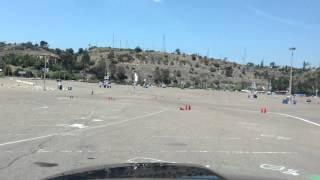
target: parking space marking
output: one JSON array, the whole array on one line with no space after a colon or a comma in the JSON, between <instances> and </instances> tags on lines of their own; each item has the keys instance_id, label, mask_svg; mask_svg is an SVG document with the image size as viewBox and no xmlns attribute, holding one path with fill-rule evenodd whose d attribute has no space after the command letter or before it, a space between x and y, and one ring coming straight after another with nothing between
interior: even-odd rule
<instances>
[{"instance_id":1,"label":"parking space marking","mask_svg":"<svg viewBox=\"0 0 320 180\"><path fill-rule=\"evenodd\" d=\"M277 165L267 164L262 164L261 163L260 168L267 170L276 171L282 172L284 174L296 176L299 176L300 174L299 175L298 170L286 168L287 167Z\"/></svg>"},{"instance_id":2,"label":"parking space marking","mask_svg":"<svg viewBox=\"0 0 320 180\"><path fill-rule=\"evenodd\" d=\"M273 112L269 112L269 114L280 115L280 116L284 116L292 118L308 123L313 125L318 126L320 127L320 124L314 122L300 117L294 116L289 114L281 113ZM236 111L240 111L254 113L259 113L259 111L251 110L242 109L232 108L221 108L219 109L231 110ZM215 108L218 109L220 108Z\"/></svg>"},{"instance_id":3,"label":"parking space marking","mask_svg":"<svg viewBox=\"0 0 320 180\"><path fill-rule=\"evenodd\" d=\"M36 137L25 139L15 141L11 141L3 143L0 144L0 146L2 146L14 144L25 142L37 140L46 138L51 137L56 135L58 134L49 134L47 135Z\"/></svg>"},{"instance_id":4,"label":"parking space marking","mask_svg":"<svg viewBox=\"0 0 320 180\"><path fill-rule=\"evenodd\" d=\"M320 124L314 122L303 118L298 117L283 113L272 113L275 114L288 117L302 121L313 125L318 126L320 127Z\"/></svg>"},{"instance_id":5,"label":"parking space marking","mask_svg":"<svg viewBox=\"0 0 320 180\"><path fill-rule=\"evenodd\" d=\"M133 163L146 162L146 160L152 162L164 162L171 163L175 163L177 162L169 161L165 161L158 159L146 157L134 157L136 158L132 158L127 160L129 163Z\"/></svg>"},{"instance_id":6,"label":"parking space marking","mask_svg":"<svg viewBox=\"0 0 320 180\"><path fill-rule=\"evenodd\" d=\"M143 118L151 116L165 112L165 110L160 110L162 111L159 111L147 114L142 115L127 119L111 123L95 126L79 129L74 130L67 132L62 132L45 135L41 136L24 139L15 141L11 141L3 143L0 144L0 146L4 146L14 144L25 142L33 141L50 137L58 135L63 135L67 133L67 134L71 132L75 132L80 131L78 132L85 131L95 129L103 128L106 127L121 124L132 121L134 120Z\"/></svg>"}]
</instances>

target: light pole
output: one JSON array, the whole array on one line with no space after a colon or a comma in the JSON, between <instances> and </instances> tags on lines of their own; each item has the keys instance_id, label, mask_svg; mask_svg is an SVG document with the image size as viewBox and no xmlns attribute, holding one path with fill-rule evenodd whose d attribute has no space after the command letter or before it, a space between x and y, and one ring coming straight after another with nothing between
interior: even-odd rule
<instances>
[{"instance_id":1,"label":"light pole","mask_svg":"<svg viewBox=\"0 0 320 180\"><path fill-rule=\"evenodd\" d=\"M290 74L289 89L289 94L291 98L292 94L292 78L293 80L292 76L293 72L292 74L293 69L292 71L293 66L292 68L293 64L293 59L294 51L297 49L295 47L291 47L290 49L289 47L289 51L291 51L291 63Z\"/></svg>"},{"instance_id":2,"label":"light pole","mask_svg":"<svg viewBox=\"0 0 320 180\"><path fill-rule=\"evenodd\" d=\"M44 57L45 63L43 71L44 75L43 73L43 90L46 91L46 81L45 83L46 79L47 63L47 57L46 56Z\"/></svg>"}]
</instances>

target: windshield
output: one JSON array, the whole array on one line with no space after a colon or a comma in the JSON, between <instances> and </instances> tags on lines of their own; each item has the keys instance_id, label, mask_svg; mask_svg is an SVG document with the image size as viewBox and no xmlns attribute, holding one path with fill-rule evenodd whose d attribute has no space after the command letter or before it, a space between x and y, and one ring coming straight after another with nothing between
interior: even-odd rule
<instances>
[{"instance_id":1,"label":"windshield","mask_svg":"<svg viewBox=\"0 0 320 180\"><path fill-rule=\"evenodd\" d=\"M79 0L49 0L45 1L33 0L25 1L14 0L2 2L0 6L1 23L0 34L0 179L41 179L76 170L115 164L150 163L191 164L212 170L227 179L246 177L274 179L297 179L320 180L319 152L320 146L320 102L318 90L320 85L319 50L317 44L320 40L319 2L315 0L303 1L276 0L260 1L251 0L241 1L233 0L219 1L203 0L199 1L187 0L103 0L99 1Z\"/></svg>"}]
</instances>

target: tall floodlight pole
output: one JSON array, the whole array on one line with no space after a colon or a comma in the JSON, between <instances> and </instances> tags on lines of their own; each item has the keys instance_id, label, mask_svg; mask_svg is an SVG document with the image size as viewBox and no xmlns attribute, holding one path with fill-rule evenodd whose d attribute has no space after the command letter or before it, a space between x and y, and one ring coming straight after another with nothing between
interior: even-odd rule
<instances>
[{"instance_id":1,"label":"tall floodlight pole","mask_svg":"<svg viewBox=\"0 0 320 180\"><path fill-rule=\"evenodd\" d=\"M292 68L293 64L293 60L294 52L296 49L295 47L291 47L290 49L289 47L289 51L291 51L291 63L290 74L289 89L289 94L291 97L292 93L292 78L293 80L292 76L293 72L292 74L293 69L292 71L293 66Z\"/></svg>"},{"instance_id":2,"label":"tall floodlight pole","mask_svg":"<svg viewBox=\"0 0 320 180\"><path fill-rule=\"evenodd\" d=\"M45 63L43 71L43 90L46 91L46 78L47 64L47 58L48 57L44 56Z\"/></svg>"},{"instance_id":3,"label":"tall floodlight pole","mask_svg":"<svg viewBox=\"0 0 320 180\"><path fill-rule=\"evenodd\" d=\"M163 52L166 53L166 36L167 35L163 34L162 41L163 45L162 43L163 47L161 48L163 48Z\"/></svg>"},{"instance_id":4,"label":"tall floodlight pole","mask_svg":"<svg viewBox=\"0 0 320 180\"><path fill-rule=\"evenodd\" d=\"M114 48L114 43L115 37L114 39L114 34L113 32L112 41L112 48Z\"/></svg>"}]
</instances>

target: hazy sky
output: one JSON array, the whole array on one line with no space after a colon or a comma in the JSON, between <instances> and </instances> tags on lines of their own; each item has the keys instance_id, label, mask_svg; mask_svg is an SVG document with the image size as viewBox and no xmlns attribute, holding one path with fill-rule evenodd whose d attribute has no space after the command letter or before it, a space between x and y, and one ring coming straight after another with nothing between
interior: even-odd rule
<instances>
[{"instance_id":1,"label":"hazy sky","mask_svg":"<svg viewBox=\"0 0 320 180\"><path fill-rule=\"evenodd\" d=\"M0 11L0 41L15 42L22 42L27 41L38 42L43 39L49 42L50 47L70 48L88 47L88 44L103 46L112 46L112 34L115 33L115 46L119 48L121 39L123 48L128 40L129 47L133 48L138 45L145 49L162 50L162 35L166 34L166 50L171 51L179 47L183 52L192 53L198 53L205 55L209 52L210 57L226 57L230 60L242 63L246 53L246 61L258 63L263 59L267 65L273 60L278 64L289 64L290 60L288 48L293 46L297 48L294 65L301 66L303 60L307 60L318 67L320 60L320 1L316 0L179 0L57 0L1 0Z\"/></svg>"}]
</instances>

